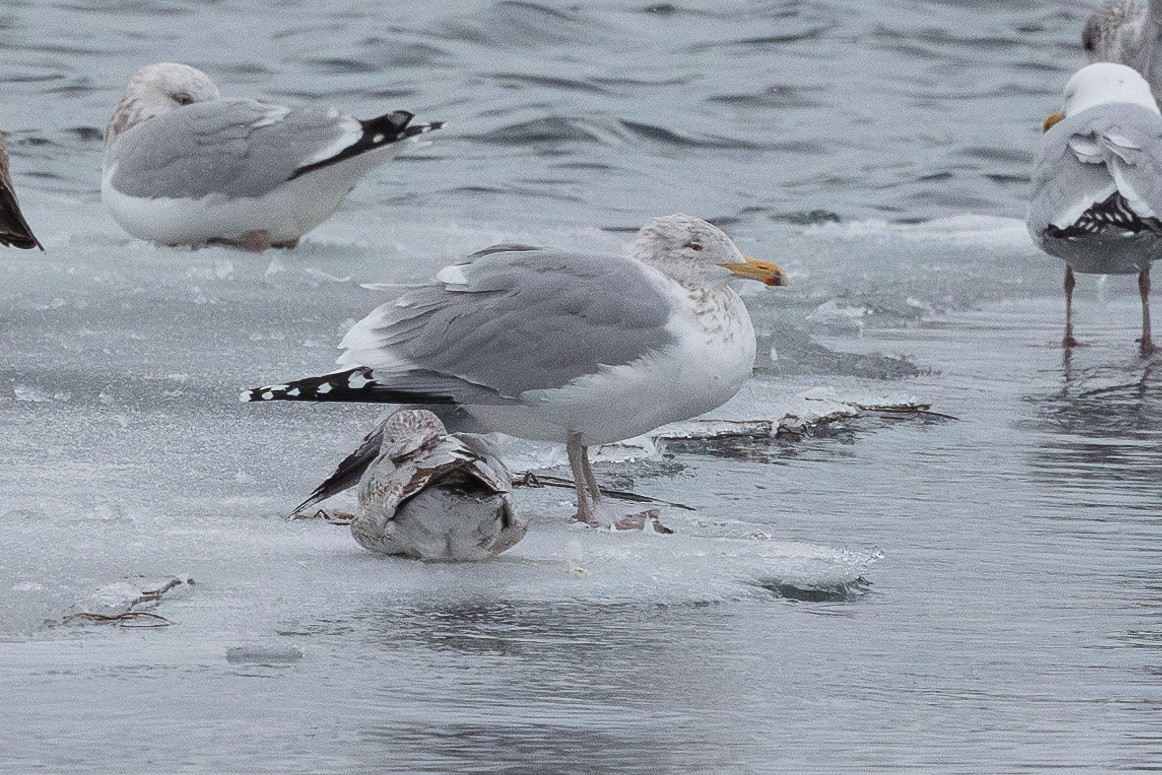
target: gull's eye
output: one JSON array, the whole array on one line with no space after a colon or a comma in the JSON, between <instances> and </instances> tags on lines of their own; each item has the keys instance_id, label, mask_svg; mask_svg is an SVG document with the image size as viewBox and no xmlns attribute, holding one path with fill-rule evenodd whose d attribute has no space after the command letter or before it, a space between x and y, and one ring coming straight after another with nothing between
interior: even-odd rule
<instances>
[{"instance_id":1,"label":"gull's eye","mask_svg":"<svg viewBox=\"0 0 1162 775\"><path fill-rule=\"evenodd\" d=\"M699 252L703 250L703 247L700 243L692 241L685 244L683 247L688 248L695 251L695 252Z\"/></svg>"},{"instance_id":2,"label":"gull's eye","mask_svg":"<svg viewBox=\"0 0 1162 775\"><path fill-rule=\"evenodd\" d=\"M180 105L184 106L192 104L194 101L193 97L189 93L183 92L179 92L172 96L174 100Z\"/></svg>"}]
</instances>

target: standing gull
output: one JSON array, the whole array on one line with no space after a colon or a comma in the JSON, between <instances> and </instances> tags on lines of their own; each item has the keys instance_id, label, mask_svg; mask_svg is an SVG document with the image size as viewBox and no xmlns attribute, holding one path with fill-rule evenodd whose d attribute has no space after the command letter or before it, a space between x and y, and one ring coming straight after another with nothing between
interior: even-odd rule
<instances>
[{"instance_id":1,"label":"standing gull","mask_svg":"<svg viewBox=\"0 0 1162 775\"><path fill-rule=\"evenodd\" d=\"M594 254L523 245L496 245L440 270L434 280L374 310L345 334L339 372L244 392L243 401L298 400L457 404L487 429L523 438L565 443L576 486L579 521L600 525L601 495L586 451L589 446L617 442L711 410L733 397L752 373L756 342L747 308L727 282L732 276L758 280L770 286L786 285L786 273L774 264L745 257L725 233L703 220L680 214L652 220L637 233L630 256Z\"/></svg>"},{"instance_id":2,"label":"standing gull","mask_svg":"<svg viewBox=\"0 0 1162 775\"><path fill-rule=\"evenodd\" d=\"M324 106L289 106L247 99L223 99L207 74L181 63L160 63L143 67L132 76L106 131L101 197L116 221L131 235L165 245L231 244L257 251L272 247L294 247L301 236L331 216L363 175L416 141L421 134L440 127L440 122L409 126L413 114L401 110L368 120L359 120Z\"/></svg>"},{"instance_id":3,"label":"standing gull","mask_svg":"<svg viewBox=\"0 0 1162 775\"><path fill-rule=\"evenodd\" d=\"M1066 85L1064 112L1049 115L1034 166L1028 229L1038 248L1067 261L1064 284L1066 307L1063 346L1076 346L1072 325L1072 293L1075 283L1074 272L1105 274L1137 274L1142 310L1141 354L1148 355L1157 351L1151 337L1149 298L1151 264L1162 252L1162 116L1143 77L1128 66L1097 62L1078 71Z\"/></svg>"},{"instance_id":4,"label":"standing gull","mask_svg":"<svg viewBox=\"0 0 1162 775\"><path fill-rule=\"evenodd\" d=\"M373 551L424 560L469 561L485 559L513 547L525 534L527 526L516 517L512 494L512 475L485 438L472 434L449 435L438 418L428 410L400 410L393 413L364 440L364 446L375 444L375 455L358 480L358 505L349 527L358 544ZM297 511L351 486L348 461L359 456L363 446L341 464Z\"/></svg>"},{"instance_id":5,"label":"standing gull","mask_svg":"<svg viewBox=\"0 0 1162 775\"><path fill-rule=\"evenodd\" d=\"M0 133L0 244L24 249L39 248L43 251L43 247L32 232L19 207L10 173L8 155L3 133Z\"/></svg>"},{"instance_id":6,"label":"standing gull","mask_svg":"<svg viewBox=\"0 0 1162 775\"><path fill-rule=\"evenodd\" d=\"M1083 31L1083 44L1090 62L1114 62L1132 67L1145 77L1150 84L1156 102L1162 95L1162 0L1109 0L1090 15Z\"/></svg>"}]
</instances>

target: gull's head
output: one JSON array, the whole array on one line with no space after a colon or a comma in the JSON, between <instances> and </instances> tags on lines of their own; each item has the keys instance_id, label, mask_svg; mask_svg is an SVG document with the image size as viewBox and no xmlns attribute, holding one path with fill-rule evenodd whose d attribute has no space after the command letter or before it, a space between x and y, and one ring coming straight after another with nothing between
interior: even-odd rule
<instances>
[{"instance_id":1,"label":"gull's head","mask_svg":"<svg viewBox=\"0 0 1162 775\"><path fill-rule=\"evenodd\" d=\"M385 456L394 461L413 453L430 441L446 434L445 427L438 417L430 411L421 409L403 409L395 412L384 421L380 456Z\"/></svg>"},{"instance_id":2,"label":"gull's head","mask_svg":"<svg viewBox=\"0 0 1162 775\"><path fill-rule=\"evenodd\" d=\"M701 219L681 214L676 214L652 220L640 229L633 243L632 251L635 257L684 284L692 283L702 285L723 282L733 276L760 281L769 286L783 286L787 284L787 274L782 268L772 263L744 256L732 240L719 228Z\"/></svg>"},{"instance_id":3,"label":"gull's head","mask_svg":"<svg viewBox=\"0 0 1162 775\"><path fill-rule=\"evenodd\" d=\"M1110 62L1099 62L1084 67L1072 76L1065 88L1064 116L1073 116L1087 109L1102 105L1120 103L1136 104L1149 109L1158 114L1159 110L1148 83L1136 70L1127 66Z\"/></svg>"},{"instance_id":4,"label":"gull's head","mask_svg":"<svg viewBox=\"0 0 1162 775\"><path fill-rule=\"evenodd\" d=\"M204 72L184 64L167 62L146 65L133 74L106 130L105 147L109 147L117 136L140 123L154 117L194 103L215 100L220 97L219 91L210 78Z\"/></svg>"}]
</instances>

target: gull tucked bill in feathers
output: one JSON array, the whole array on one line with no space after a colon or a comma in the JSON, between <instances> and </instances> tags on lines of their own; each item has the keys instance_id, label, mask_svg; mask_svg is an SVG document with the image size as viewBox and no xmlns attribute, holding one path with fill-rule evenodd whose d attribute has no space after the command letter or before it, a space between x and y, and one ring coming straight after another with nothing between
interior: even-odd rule
<instances>
[{"instance_id":1,"label":"gull tucked bill in feathers","mask_svg":"<svg viewBox=\"0 0 1162 775\"><path fill-rule=\"evenodd\" d=\"M1034 166L1027 227L1038 248L1065 260L1066 323L1063 343L1067 348L1076 344L1072 327L1072 293L1075 283L1074 273L1138 274L1142 311L1141 351L1145 356L1156 351L1152 341L1148 298L1151 263L1162 254L1162 116L1146 81L1134 69L1115 63L1096 63L1082 69L1066 84L1064 112L1049 115Z\"/></svg>"},{"instance_id":2,"label":"gull tucked bill in feathers","mask_svg":"<svg viewBox=\"0 0 1162 775\"><path fill-rule=\"evenodd\" d=\"M207 74L183 64L163 63L145 66L134 74L106 130L102 198L115 220L133 236L166 245L233 244L253 250L295 246L299 238L332 215L362 176L441 124L411 125L412 113L398 111L364 121L340 114L332 107L306 105L289 106L247 99L223 99Z\"/></svg>"},{"instance_id":3,"label":"gull tucked bill in feathers","mask_svg":"<svg viewBox=\"0 0 1162 775\"><path fill-rule=\"evenodd\" d=\"M372 551L430 561L472 561L485 559L513 547L525 534L527 526L516 517L511 474L485 438L472 434L448 434L439 419L427 410L400 410L392 414L365 439L363 446L340 464L334 474L315 491L303 507L350 487L349 461L359 457L364 447L374 442L373 458L362 464L363 471L358 483L358 504L349 526L358 544Z\"/></svg>"},{"instance_id":4,"label":"gull tucked bill in feathers","mask_svg":"<svg viewBox=\"0 0 1162 775\"><path fill-rule=\"evenodd\" d=\"M355 325L342 340L341 371L246 392L242 400L358 401L460 405L486 429L523 438L565 442L577 487L579 520L595 525L599 520L593 507L602 499L587 456L587 447L626 439L710 411L732 398L752 373L756 343L746 306L727 282L732 276L758 280L772 286L786 284L786 273L776 265L744 257L726 233L702 220L680 214L652 220L637 233L631 256L576 252L524 245L497 245L441 270L433 281L381 306Z\"/></svg>"}]
</instances>

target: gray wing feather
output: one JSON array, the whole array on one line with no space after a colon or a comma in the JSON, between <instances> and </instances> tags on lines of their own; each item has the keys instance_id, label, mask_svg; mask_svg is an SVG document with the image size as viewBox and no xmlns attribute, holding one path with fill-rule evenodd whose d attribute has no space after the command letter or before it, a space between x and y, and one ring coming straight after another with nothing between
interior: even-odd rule
<instances>
[{"instance_id":1,"label":"gray wing feather","mask_svg":"<svg viewBox=\"0 0 1162 775\"><path fill-rule=\"evenodd\" d=\"M513 478L511 472L501 459L497 448L487 437L471 433L458 433L451 436L461 442L470 453L475 456L472 466L474 476L483 484L499 494L511 494L513 490Z\"/></svg>"},{"instance_id":2,"label":"gray wing feather","mask_svg":"<svg viewBox=\"0 0 1162 775\"><path fill-rule=\"evenodd\" d=\"M1071 215L1075 219L1084 208L1103 200L1117 188L1130 200L1140 200L1157 217L1162 216L1162 117L1143 107L1129 104L1116 104L1089 109L1059 122L1044 135L1034 163L1028 224L1030 232L1039 245L1043 245L1045 228L1050 225L1064 226Z\"/></svg>"},{"instance_id":3,"label":"gray wing feather","mask_svg":"<svg viewBox=\"0 0 1162 775\"><path fill-rule=\"evenodd\" d=\"M384 431L383 421L365 436L359 446L339 463L333 473L311 493L309 497L292 511L291 515L298 514L310 507L339 493L358 485L364 474L380 454ZM471 432L480 429L475 419L459 408L433 405L426 408L438 416L447 429L464 429L469 432L455 435L483 459L498 462L511 481L511 475L500 461L495 447L481 437Z\"/></svg>"},{"instance_id":4,"label":"gray wing feather","mask_svg":"<svg viewBox=\"0 0 1162 775\"><path fill-rule=\"evenodd\" d=\"M398 370L397 358L427 373L447 375L515 397L528 390L557 388L576 378L599 372L602 366L624 365L670 344L675 338L667 329L672 305L643 265L621 256L590 255L522 245L485 250L460 267L465 284L434 282L377 309L359 324L362 335L340 362L359 360L375 369L375 353L382 353L385 368ZM376 371L376 378L391 381Z\"/></svg>"},{"instance_id":5,"label":"gray wing feather","mask_svg":"<svg viewBox=\"0 0 1162 775\"><path fill-rule=\"evenodd\" d=\"M237 197L259 197L293 177L297 169L350 133L356 140L358 122L324 106L277 106L243 98L196 103L146 121L120 136L110 150L107 166L117 165L111 184L124 194L137 197L199 198L213 194ZM286 111L284 116L272 121L272 117Z\"/></svg>"},{"instance_id":6,"label":"gray wing feather","mask_svg":"<svg viewBox=\"0 0 1162 775\"><path fill-rule=\"evenodd\" d=\"M393 513L405 502L419 493L433 483L458 472L474 480L482 487L502 493L511 491L511 476L497 476L496 470L508 471L498 458L481 455L456 436L444 436L429 442L400 458L392 460L382 455L376 459L361 483L361 501L377 487L391 482L393 486L384 488L388 498L378 503L385 511ZM497 489L503 485L507 490Z\"/></svg>"}]
</instances>

